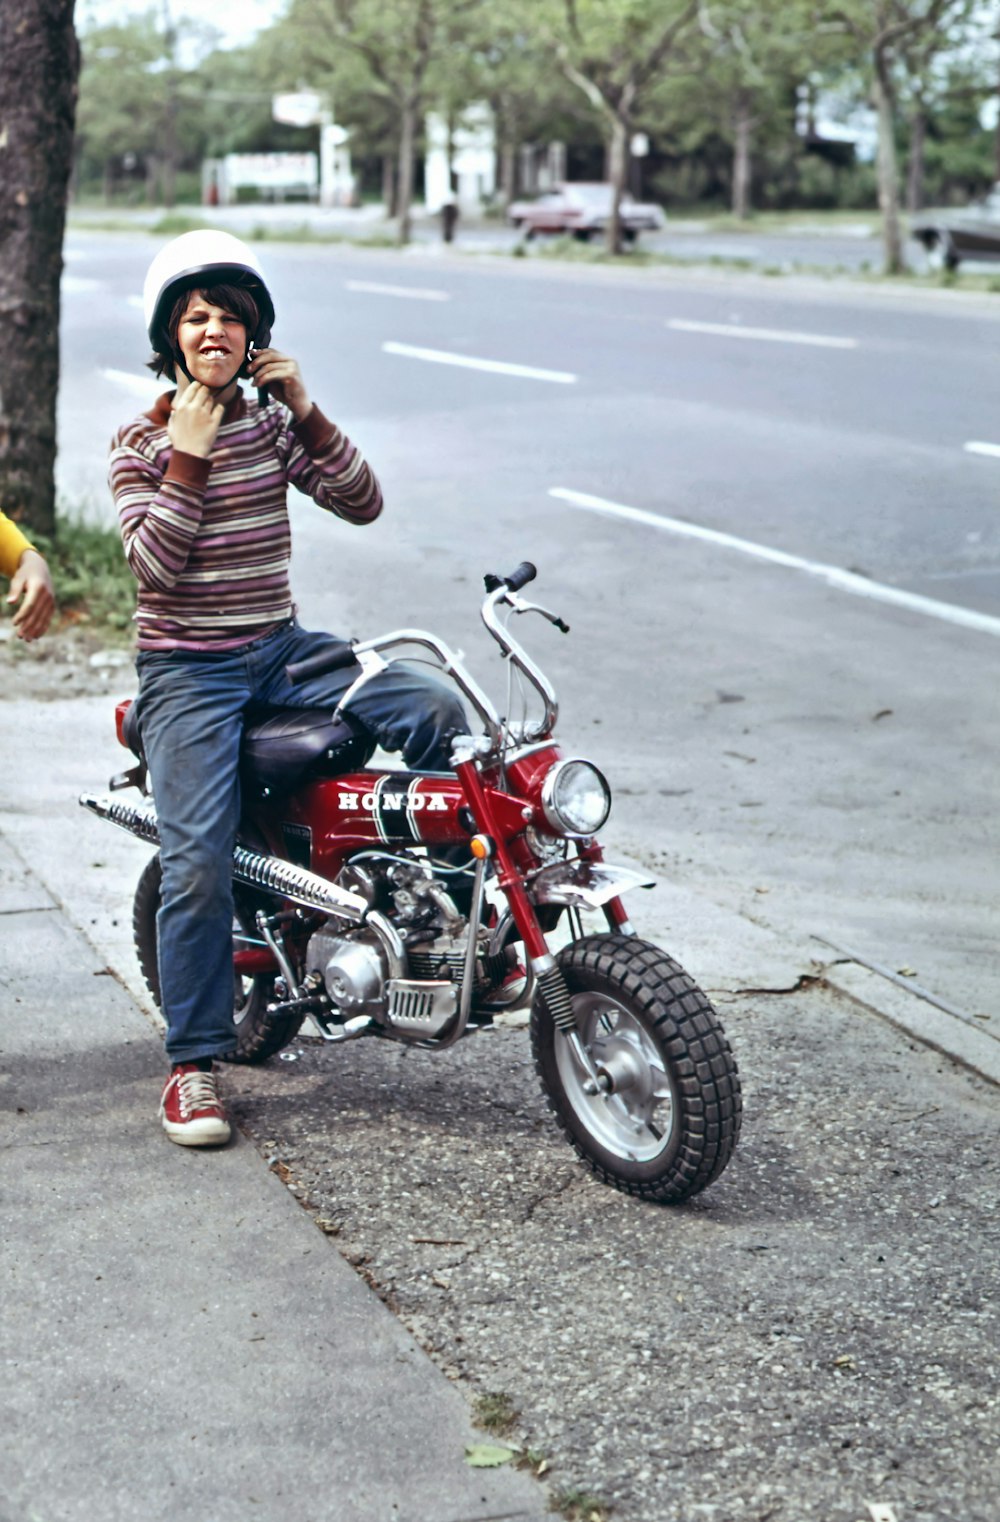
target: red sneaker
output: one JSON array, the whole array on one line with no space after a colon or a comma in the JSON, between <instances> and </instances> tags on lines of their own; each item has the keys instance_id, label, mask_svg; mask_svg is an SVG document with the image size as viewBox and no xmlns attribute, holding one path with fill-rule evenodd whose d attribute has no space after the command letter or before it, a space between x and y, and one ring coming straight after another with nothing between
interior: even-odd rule
<instances>
[{"instance_id":1,"label":"red sneaker","mask_svg":"<svg viewBox=\"0 0 1000 1522\"><path fill-rule=\"evenodd\" d=\"M175 1065L164 1087L158 1112L164 1129L171 1141L188 1146L220 1145L230 1140L231 1128L218 1092L217 1079L213 1072L200 1070L195 1062Z\"/></svg>"}]
</instances>

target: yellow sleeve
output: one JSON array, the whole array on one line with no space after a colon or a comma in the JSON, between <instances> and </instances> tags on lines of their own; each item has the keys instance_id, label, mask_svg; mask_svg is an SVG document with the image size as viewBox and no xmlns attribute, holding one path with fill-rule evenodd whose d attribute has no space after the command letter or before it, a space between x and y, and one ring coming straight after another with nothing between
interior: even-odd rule
<instances>
[{"instance_id":1,"label":"yellow sleeve","mask_svg":"<svg viewBox=\"0 0 1000 1522\"><path fill-rule=\"evenodd\" d=\"M0 510L0 572L9 579L15 574L19 561L25 550L34 548L15 523L14 523Z\"/></svg>"}]
</instances>

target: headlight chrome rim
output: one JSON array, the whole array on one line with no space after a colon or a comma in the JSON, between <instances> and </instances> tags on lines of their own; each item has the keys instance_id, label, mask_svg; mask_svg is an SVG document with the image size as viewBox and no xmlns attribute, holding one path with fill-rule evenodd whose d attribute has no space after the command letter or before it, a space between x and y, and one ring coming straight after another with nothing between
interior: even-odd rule
<instances>
[{"instance_id":1,"label":"headlight chrome rim","mask_svg":"<svg viewBox=\"0 0 1000 1522\"><path fill-rule=\"evenodd\" d=\"M602 829L610 814L611 792L607 781L599 769L589 760L579 757L566 757L554 764L545 777L541 791L541 800L544 813L550 827L560 835L573 839L588 839ZM604 798L600 817L595 816L584 824L567 815L565 798L560 799L560 784L564 793L568 777L576 767L583 770Z\"/></svg>"}]
</instances>

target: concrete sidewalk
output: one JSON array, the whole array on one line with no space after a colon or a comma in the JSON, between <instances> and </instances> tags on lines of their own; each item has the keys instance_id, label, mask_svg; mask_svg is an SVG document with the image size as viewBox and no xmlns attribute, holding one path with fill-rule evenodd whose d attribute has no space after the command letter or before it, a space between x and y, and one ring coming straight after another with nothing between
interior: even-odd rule
<instances>
[{"instance_id":1,"label":"concrete sidewalk","mask_svg":"<svg viewBox=\"0 0 1000 1522\"><path fill-rule=\"evenodd\" d=\"M543 1490L531 1477L510 1469L473 1470L464 1449L477 1439L464 1401L241 1138L217 1153L181 1149L166 1141L154 1119L164 1060L152 1024L0 833L0 1127L5 1163L1 1203L3 1283L0 1514L4 1522L157 1522L189 1514L204 1522L376 1522L451 1522L548 1516Z\"/></svg>"}]
</instances>

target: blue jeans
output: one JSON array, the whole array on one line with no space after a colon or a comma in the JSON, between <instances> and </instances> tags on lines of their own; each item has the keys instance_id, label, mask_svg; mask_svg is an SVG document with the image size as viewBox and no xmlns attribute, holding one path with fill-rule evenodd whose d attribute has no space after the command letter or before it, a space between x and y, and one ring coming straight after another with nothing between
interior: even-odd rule
<instances>
[{"instance_id":1,"label":"blue jeans","mask_svg":"<svg viewBox=\"0 0 1000 1522\"><path fill-rule=\"evenodd\" d=\"M239 754L245 711L249 703L332 709L358 673L357 665L292 686L283 668L335 642L331 635L308 633L293 622L237 650L218 653L139 652L138 722L153 789L161 837L162 895L157 924L161 1009L167 1024L166 1052L173 1063L226 1055L235 1049L231 860L240 815ZM431 674L405 666L396 666L372 679L350 704L350 711L388 750L401 751L406 766L415 771L448 771L452 736L469 730L465 711L454 690Z\"/></svg>"}]
</instances>

